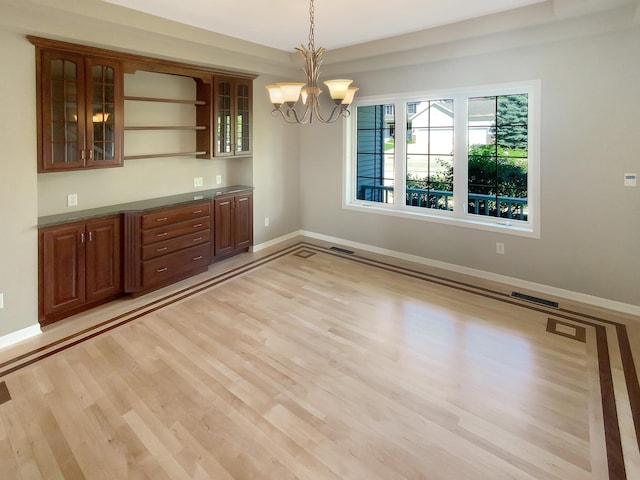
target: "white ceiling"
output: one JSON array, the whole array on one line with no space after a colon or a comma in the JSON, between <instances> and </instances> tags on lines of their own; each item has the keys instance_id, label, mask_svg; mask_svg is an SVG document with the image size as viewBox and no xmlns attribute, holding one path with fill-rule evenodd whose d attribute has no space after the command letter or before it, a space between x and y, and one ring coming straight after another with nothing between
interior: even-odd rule
<instances>
[{"instance_id":1,"label":"white ceiling","mask_svg":"<svg viewBox=\"0 0 640 480\"><path fill-rule=\"evenodd\" d=\"M315 47L323 46L329 50L423 30L468 19L539 3L546 0L328 0L315 0ZM197 27L286 51L291 51L302 43L306 46L308 42L309 20L309 0L105 0L104 1Z\"/></svg>"}]
</instances>

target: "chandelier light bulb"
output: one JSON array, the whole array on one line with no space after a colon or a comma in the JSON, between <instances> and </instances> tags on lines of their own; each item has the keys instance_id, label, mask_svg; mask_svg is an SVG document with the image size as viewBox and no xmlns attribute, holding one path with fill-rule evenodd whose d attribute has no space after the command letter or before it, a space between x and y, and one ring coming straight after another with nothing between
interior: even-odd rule
<instances>
[{"instance_id":1,"label":"chandelier light bulb","mask_svg":"<svg viewBox=\"0 0 640 480\"><path fill-rule=\"evenodd\" d=\"M288 104L290 107L297 102L300 96L301 89L306 85L303 83L287 82L277 83L281 91L283 96L284 102Z\"/></svg>"},{"instance_id":2,"label":"chandelier light bulb","mask_svg":"<svg viewBox=\"0 0 640 480\"><path fill-rule=\"evenodd\" d=\"M353 81L349 79L335 79L325 81L324 83L329 89L329 93L332 99L337 103L341 103L346 97L349 86Z\"/></svg>"},{"instance_id":3,"label":"chandelier light bulb","mask_svg":"<svg viewBox=\"0 0 640 480\"><path fill-rule=\"evenodd\" d=\"M284 97L282 91L278 85L274 84L270 85L267 85L266 88L268 90L271 103L278 109L284 102Z\"/></svg>"},{"instance_id":4,"label":"chandelier light bulb","mask_svg":"<svg viewBox=\"0 0 640 480\"><path fill-rule=\"evenodd\" d=\"M347 94L341 104L346 106L350 105L353 101L355 94L359 89L358 87L349 87L347 91Z\"/></svg>"}]
</instances>

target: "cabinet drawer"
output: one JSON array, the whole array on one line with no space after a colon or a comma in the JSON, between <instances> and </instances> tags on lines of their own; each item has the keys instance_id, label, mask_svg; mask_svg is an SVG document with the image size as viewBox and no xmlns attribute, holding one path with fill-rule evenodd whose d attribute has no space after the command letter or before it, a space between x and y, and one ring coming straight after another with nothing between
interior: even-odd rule
<instances>
[{"instance_id":1,"label":"cabinet drawer","mask_svg":"<svg viewBox=\"0 0 640 480\"><path fill-rule=\"evenodd\" d=\"M148 260L172 253L182 249L187 248L205 243L210 242L211 238L211 229L200 231L156 243L143 247L142 252L142 260Z\"/></svg>"},{"instance_id":2,"label":"cabinet drawer","mask_svg":"<svg viewBox=\"0 0 640 480\"><path fill-rule=\"evenodd\" d=\"M201 217L210 216L211 208L210 202L194 204L167 209L157 210L153 212L142 215L142 229L150 229L158 227Z\"/></svg>"},{"instance_id":3,"label":"cabinet drawer","mask_svg":"<svg viewBox=\"0 0 640 480\"><path fill-rule=\"evenodd\" d=\"M210 264L211 247L209 243L183 250L151 260L143 262L142 275L142 283L144 288L170 280L178 276L186 274L191 271L196 271L200 269L205 268Z\"/></svg>"},{"instance_id":4,"label":"cabinet drawer","mask_svg":"<svg viewBox=\"0 0 640 480\"><path fill-rule=\"evenodd\" d=\"M189 221L174 224L149 230L142 231L142 245L144 246L167 240L181 236L208 229L210 228L211 218L210 217L205 217L195 218Z\"/></svg>"}]
</instances>

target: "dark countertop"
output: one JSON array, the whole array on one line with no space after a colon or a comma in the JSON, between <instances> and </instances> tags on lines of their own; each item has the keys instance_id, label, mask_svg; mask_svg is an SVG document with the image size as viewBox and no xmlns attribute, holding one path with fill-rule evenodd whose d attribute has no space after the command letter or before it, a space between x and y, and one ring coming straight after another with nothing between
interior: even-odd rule
<instances>
[{"instance_id":1,"label":"dark countertop","mask_svg":"<svg viewBox=\"0 0 640 480\"><path fill-rule=\"evenodd\" d=\"M94 218L134 211L143 211L163 207L182 204L200 200L209 200L220 195L253 190L253 186L235 185L222 188L198 191L163 197L137 201L121 204L84 210L76 210L37 218L39 228L52 226L86 220Z\"/></svg>"}]
</instances>

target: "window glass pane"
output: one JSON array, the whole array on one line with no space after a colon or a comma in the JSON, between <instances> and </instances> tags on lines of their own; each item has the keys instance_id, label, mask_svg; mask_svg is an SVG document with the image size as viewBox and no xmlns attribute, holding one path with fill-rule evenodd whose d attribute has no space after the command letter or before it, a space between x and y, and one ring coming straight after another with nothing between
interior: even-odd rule
<instances>
[{"instance_id":1,"label":"window glass pane","mask_svg":"<svg viewBox=\"0 0 640 480\"><path fill-rule=\"evenodd\" d=\"M52 144L51 154L52 156L50 160L52 164L62 163L66 163L66 144L62 143L62 144Z\"/></svg>"},{"instance_id":2,"label":"window glass pane","mask_svg":"<svg viewBox=\"0 0 640 480\"><path fill-rule=\"evenodd\" d=\"M63 79L63 60L53 60L50 62L50 66L51 70L50 75L52 79L59 79L59 80Z\"/></svg>"},{"instance_id":3,"label":"window glass pane","mask_svg":"<svg viewBox=\"0 0 640 480\"><path fill-rule=\"evenodd\" d=\"M77 77L76 72L77 67L75 63L67 60L64 60L64 73L65 79L72 81L75 81Z\"/></svg>"},{"instance_id":4,"label":"window glass pane","mask_svg":"<svg viewBox=\"0 0 640 480\"><path fill-rule=\"evenodd\" d=\"M453 99L438 100L407 103L407 143L405 164L406 172L406 205L427 208L452 211L454 207L453 186L453 152L454 146L453 123Z\"/></svg>"},{"instance_id":5,"label":"window glass pane","mask_svg":"<svg viewBox=\"0 0 640 480\"><path fill-rule=\"evenodd\" d=\"M357 199L375 202L388 203L394 203L395 131L395 113L393 105L374 105L357 107L357 145L356 160L357 180L356 189Z\"/></svg>"},{"instance_id":6,"label":"window glass pane","mask_svg":"<svg viewBox=\"0 0 640 480\"><path fill-rule=\"evenodd\" d=\"M66 156L66 160L68 163L72 163L78 161L78 154L77 147L75 143L68 143L67 145Z\"/></svg>"},{"instance_id":7,"label":"window glass pane","mask_svg":"<svg viewBox=\"0 0 640 480\"><path fill-rule=\"evenodd\" d=\"M94 65L91 70L92 74L92 78L95 84L96 83L102 83L103 79L103 67L99 65Z\"/></svg>"},{"instance_id":8,"label":"window glass pane","mask_svg":"<svg viewBox=\"0 0 640 480\"><path fill-rule=\"evenodd\" d=\"M468 122L468 214L483 215L527 221L528 135L528 98L526 94L469 98L468 104L469 117Z\"/></svg>"}]
</instances>

